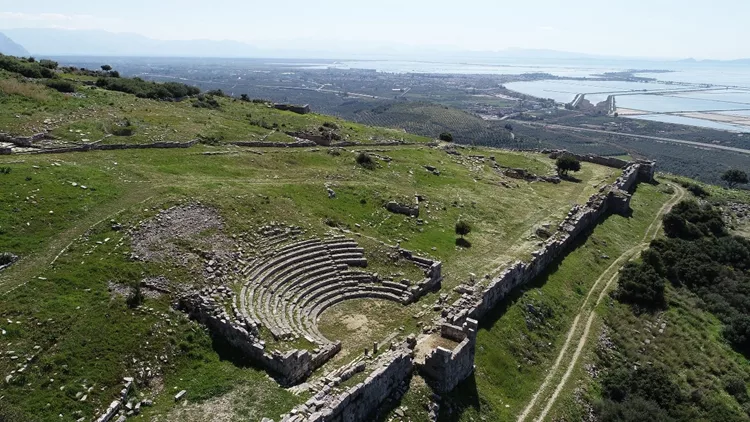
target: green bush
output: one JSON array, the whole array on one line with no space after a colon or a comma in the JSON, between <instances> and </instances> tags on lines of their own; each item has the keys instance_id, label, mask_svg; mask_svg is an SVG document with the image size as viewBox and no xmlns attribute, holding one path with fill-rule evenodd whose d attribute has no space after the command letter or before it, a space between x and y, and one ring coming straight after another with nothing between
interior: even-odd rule
<instances>
[{"instance_id":1,"label":"green bush","mask_svg":"<svg viewBox=\"0 0 750 422\"><path fill-rule=\"evenodd\" d=\"M0 69L6 70L10 72L17 73L25 77L37 79L44 78L51 78L55 76L55 74L53 70L35 61L21 60L14 57L0 54Z\"/></svg>"},{"instance_id":2,"label":"green bush","mask_svg":"<svg viewBox=\"0 0 750 422\"><path fill-rule=\"evenodd\" d=\"M451 133L447 132L444 132L439 135L439 139L446 142L453 142L453 136Z\"/></svg>"},{"instance_id":3,"label":"green bush","mask_svg":"<svg viewBox=\"0 0 750 422\"><path fill-rule=\"evenodd\" d=\"M358 164L363 167L371 170L375 169L377 165L370 155L364 152L361 152L357 155L356 160L357 164Z\"/></svg>"},{"instance_id":4,"label":"green bush","mask_svg":"<svg viewBox=\"0 0 750 422\"><path fill-rule=\"evenodd\" d=\"M467 235L471 232L471 227L469 223L463 220L459 220L455 225L455 233L460 236L463 237Z\"/></svg>"},{"instance_id":5,"label":"green bush","mask_svg":"<svg viewBox=\"0 0 750 422\"><path fill-rule=\"evenodd\" d=\"M185 84L173 82L161 83L146 81L140 78L100 77L96 82L97 86L104 89L128 93L141 98L162 99L178 99L193 95L197 95L200 91L197 87L190 86Z\"/></svg>"},{"instance_id":6,"label":"green bush","mask_svg":"<svg viewBox=\"0 0 750 422\"><path fill-rule=\"evenodd\" d=\"M70 81L59 79L51 79L46 82L47 86L56 90L60 92L67 93L71 93L76 91L76 85Z\"/></svg>"}]
</instances>

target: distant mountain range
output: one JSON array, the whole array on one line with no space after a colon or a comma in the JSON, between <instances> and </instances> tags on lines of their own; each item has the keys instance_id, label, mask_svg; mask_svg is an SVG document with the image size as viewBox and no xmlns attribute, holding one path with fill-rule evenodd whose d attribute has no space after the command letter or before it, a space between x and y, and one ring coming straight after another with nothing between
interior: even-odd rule
<instances>
[{"instance_id":1,"label":"distant mountain range","mask_svg":"<svg viewBox=\"0 0 750 422\"><path fill-rule=\"evenodd\" d=\"M232 41L192 40L178 41L157 40L133 33L115 33L99 30L72 30L58 29L24 28L1 30L5 34L23 45L34 54L41 56L47 55L52 56L70 55L75 56L137 56L192 57L256 57L261 50L242 42Z\"/></svg>"},{"instance_id":2,"label":"distant mountain range","mask_svg":"<svg viewBox=\"0 0 750 422\"><path fill-rule=\"evenodd\" d=\"M237 58L301 58L358 59L382 59L444 61L478 61L498 59L573 60L638 60L687 63L725 63L750 64L750 59L724 61L720 60L697 60L690 58L682 60L609 56L553 50L511 48L498 51L458 51L449 47L430 46L424 47L385 45L364 45L343 40L327 47L309 48L266 48L232 40L159 40L133 33L117 33L101 30L76 30L45 28L16 28L3 30L0 34L0 53L27 56L31 54L38 56L109 56L176 57Z\"/></svg>"},{"instance_id":3,"label":"distant mountain range","mask_svg":"<svg viewBox=\"0 0 750 422\"><path fill-rule=\"evenodd\" d=\"M2 33L0 33L0 53L7 55L18 56L24 56L26 57L30 55L28 51L21 45Z\"/></svg>"}]
</instances>

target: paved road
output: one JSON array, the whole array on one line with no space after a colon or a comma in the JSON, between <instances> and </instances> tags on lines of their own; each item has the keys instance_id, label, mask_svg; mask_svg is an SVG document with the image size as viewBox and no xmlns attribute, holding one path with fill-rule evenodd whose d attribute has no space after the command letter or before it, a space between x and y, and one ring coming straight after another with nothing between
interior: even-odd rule
<instances>
[{"instance_id":1,"label":"paved road","mask_svg":"<svg viewBox=\"0 0 750 422\"><path fill-rule=\"evenodd\" d=\"M691 141L687 141L678 139L652 136L627 133L569 126L553 124L549 124L521 121L517 121L519 124L543 127L546 129L551 129L566 130L578 132L589 132L643 139L682 144L698 147L730 151L750 155L750 149L745 149L720 145L711 144Z\"/></svg>"}]
</instances>

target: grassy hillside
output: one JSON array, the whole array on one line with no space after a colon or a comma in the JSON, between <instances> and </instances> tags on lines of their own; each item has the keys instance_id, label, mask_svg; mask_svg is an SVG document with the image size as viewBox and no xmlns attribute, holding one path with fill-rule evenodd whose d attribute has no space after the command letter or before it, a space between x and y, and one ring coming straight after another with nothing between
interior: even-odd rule
<instances>
[{"instance_id":1,"label":"grassy hillside","mask_svg":"<svg viewBox=\"0 0 750 422\"><path fill-rule=\"evenodd\" d=\"M3 61L11 63L0 67L0 127L2 131L17 136L28 136L43 132L47 132L49 140L44 143L61 146L100 143L149 143L167 141L183 142L196 139L209 143L241 141L291 142L296 140L286 132L319 134L323 131L334 132L340 141L363 142L388 141L424 142L429 139L390 129L369 127L331 117L314 114L301 115L290 112L280 112L264 102L251 102L223 96L217 91L183 97L170 97L171 93L155 90L151 82L133 83L133 79L111 77L109 73L91 77L91 71L51 70L36 63L24 63L2 55ZM145 97L140 98L114 89L131 89ZM61 92L47 85L55 86L66 91Z\"/></svg>"},{"instance_id":2,"label":"grassy hillside","mask_svg":"<svg viewBox=\"0 0 750 422\"><path fill-rule=\"evenodd\" d=\"M206 253L205 248L253 249L246 241L268 223L302 227L308 237L336 233L359 240L375 272L409 274L409 270L388 258L394 244L443 260L443 292L455 298L452 288L475 273L493 275L514 259L526 259L539 240L533 233L539 222L558 223L573 203L582 203L600 186L615 179L617 170L584 164L577 183L531 183L506 177L497 166L524 168L538 174L554 173L554 162L542 155L425 145L423 137L350 123L320 115L299 115L213 94L219 109L192 106L194 102L210 102L206 96L173 101L144 98L87 85L90 75L70 71L47 78L25 79L7 72L0 75L1 92L0 128L14 135L27 135L48 129L52 138L40 142L73 145L92 142L140 143L201 137L204 144L185 149L95 151L64 154L16 154L0 157L0 190L0 251L19 255L19 261L0 273L0 327L3 331L0 360L3 388L0 416L8 420L93 419L118 395L123 377L135 376L138 386L134 397L154 399L154 406L143 410L145 417L160 420L209 420L217 409L252 419L277 416L305 399L281 388L265 374L210 337L204 329L170 307L175 295L149 291L140 307L128 307L128 297L142 280L164 279L173 293L210 283L201 267L188 260L149 261L133 257L133 238L139 223L152 221L168 207L199 202L218 214L221 228L199 233L203 238L220 238L214 245L197 238L173 242L173 253ZM438 313L430 308L436 294L408 307L372 300L343 303L323 314L320 327L327 335L343 342L339 363L359 355L364 345L417 332ZM398 138L415 141L415 145L368 148L375 168L365 169L354 160L364 148L247 148L223 144L232 140L247 140L264 128L248 121L252 118L282 128L317 131L325 123L334 123L343 139L365 142ZM390 199L411 205L417 194L422 198L420 219L389 213L383 206ZM457 246L454 224L460 219L471 223L470 243ZM73 80L75 93L61 93L47 86L49 80ZM175 405L173 395L183 389L188 391L186 408ZM327 187L336 192L335 198L328 198ZM424 166L437 167L439 175Z\"/></svg>"},{"instance_id":3,"label":"grassy hillside","mask_svg":"<svg viewBox=\"0 0 750 422\"><path fill-rule=\"evenodd\" d=\"M478 116L456 108L434 103L415 101L404 102L390 101L370 101L354 99L343 103L334 110L335 113L349 119L372 125L400 128L408 132L427 136L436 137L443 132L449 132L453 134L456 142L467 144L473 144L494 146L531 148L536 145L520 145L504 127L504 123L485 120Z\"/></svg>"}]
</instances>

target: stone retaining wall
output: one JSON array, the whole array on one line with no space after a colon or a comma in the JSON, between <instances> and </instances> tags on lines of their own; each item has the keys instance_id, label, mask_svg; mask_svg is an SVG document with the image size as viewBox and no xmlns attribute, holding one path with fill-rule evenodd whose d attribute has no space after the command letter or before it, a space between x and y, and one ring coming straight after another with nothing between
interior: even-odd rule
<instances>
[{"instance_id":1,"label":"stone retaining wall","mask_svg":"<svg viewBox=\"0 0 750 422\"><path fill-rule=\"evenodd\" d=\"M88 144L75 147L53 148L42 148L35 151L30 151L27 153L58 153L79 152L83 152L95 150L111 150L134 149L188 148L192 146L198 142L198 140L193 140L186 142L159 142L147 144Z\"/></svg>"},{"instance_id":2,"label":"stone retaining wall","mask_svg":"<svg viewBox=\"0 0 750 422\"><path fill-rule=\"evenodd\" d=\"M296 384L306 378L316 369L341 350L341 343L337 342L329 345L319 347L314 355L306 350L292 350L284 352L277 351L267 352L264 345L257 336L252 333L253 328L248 326L245 322L233 319L210 297L196 293L183 296L178 299L177 308L187 312L190 317L207 326L212 335L219 336L252 360L280 376L279 382L286 385Z\"/></svg>"},{"instance_id":3,"label":"stone retaining wall","mask_svg":"<svg viewBox=\"0 0 750 422\"><path fill-rule=\"evenodd\" d=\"M254 141L246 141L230 142L229 144L238 146L247 147L275 147L284 148L307 147L314 147L318 145L315 142L307 140L298 140L300 141L284 143L286 142L276 142Z\"/></svg>"},{"instance_id":4,"label":"stone retaining wall","mask_svg":"<svg viewBox=\"0 0 750 422\"><path fill-rule=\"evenodd\" d=\"M551 151L547 150L543 150L542 153L549 153L549 158L555 159L564 154L572 155L580 161L587 162L620 169L625 168L630 162L618 158L612 157L592 155L582 155L571 153L565 150L555 150Z\"/></svg>"}]
</instances>

